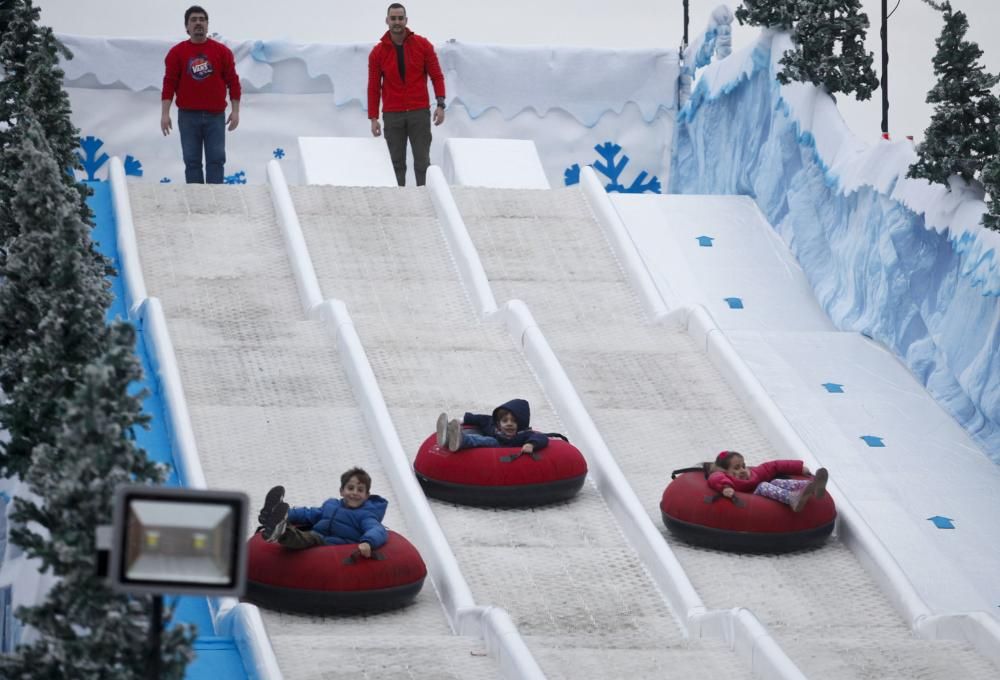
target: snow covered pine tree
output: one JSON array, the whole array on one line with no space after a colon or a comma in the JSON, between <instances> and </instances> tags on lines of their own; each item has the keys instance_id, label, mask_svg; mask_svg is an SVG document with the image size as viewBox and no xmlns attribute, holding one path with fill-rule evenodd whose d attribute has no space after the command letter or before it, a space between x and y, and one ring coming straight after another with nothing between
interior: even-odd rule
<instances>
[{"instance_id":1,"label":"snow covered pine tree","mask_svg":"<svg viewBox=\"0 0 1000 680\"><path fill-rule=\"evenodd\" d=\"M746 0L735 10L735 16L741 25L745 24L786 31L791 29L798 17L798 5L802 0Z\"/></svg>"},{"instance_id":2,"label":"snow covered pine tree","mask_svg":"<svg viewBox=\"0 0 1000 680\"><path fill-rule=\"evenodd\" d=\"M796 48L784 54L779 63L784 67L777 77L783 85L793 81L808 82L825 88L831 95L840 92L846 94L854 93L858 100L867 100L878 86L878 80L872 66L874 54L866 52L864 43L869 22L867 15L862 11L860 0L799 0L796 20L791 34Z\"/></svg>"},{"instance_id":3,"label":"snow covered pine tree","mask_svg":"<svg viewBox=\"0 0 1000 680\"><path fill-rule=\"evenodd\" d=\"M999 77L988 73L979 61L983 52L975 42L964 40L969 25L966 15L960 11L954 12L949 2L924 1L943 13L944 25L940 37L936 39L937 51L933 59L934 71L938 78L925 100L935 105L930 124L926 130L924 140L917 149L918 159L909 169L907 177L921 177L948 187L948 178L956 174L969 182L983 171L986 162L1000 153L1000 100L990 92Z\"/></svg>"},{"instance_id":4,"label":"snow covered pine tree","mask_svg":"<svg viewBox=\"0 0 1000 680\"><path fill-rule=\"evenodd\" d=\"M95 526L109 522L115 488L120 484L161 482L164 472L136 446L133 428L149 420L140 412L143 394L128 395L129 384L141 378L141 368L134 354L135 332L131 324L119 322L107 329L105 353L83 369L73 396L63 401L64 423L52 441L35 448L35 461L25 478L37 499L15 498L13 539L59 578L42 604L18 609L17 616L41 635L33 643L18 647L13 655L0 656L0 678L70 678L86 680L109 678L145 678L150 654L160 654L160 678L181 680L192 657L193 628L177 624L164 632L158 650L150 649L148 637L151 596L137 597L113 592L96 568ZM33 521L46 529L47 537L28 528Z\"/></svg>"}]
</instances>

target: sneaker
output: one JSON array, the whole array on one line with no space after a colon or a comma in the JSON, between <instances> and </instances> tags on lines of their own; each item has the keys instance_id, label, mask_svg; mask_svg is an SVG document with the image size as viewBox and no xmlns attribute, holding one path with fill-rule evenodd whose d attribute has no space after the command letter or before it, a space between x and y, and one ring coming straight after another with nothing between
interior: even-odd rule
<instances>
[{"instance_id":1,"label":"sneaker","mask_svg":"<svg viewBox=\"0 0 1000 680\"><path fill-rule=\"evenodd\" d=\"M284 487L279 485L271 488L266 495L263 507L261 509L258 516L258 524L263 527L266 523L267 518L272 512L276 505L282 501L285 491Z\"/></svg>"},{"instance_id":2,"label":"sneaker","mask_svg":"<svg viewBox=\"0 0 1000 680\"><path fill-rule=\"evenodd\" d=\"M271 543L277 543L287 528L287 518L289 507L287 503L281 501L274 506L263 524L264 528L264 532L263 536L266 542Z\"/></svg>"},{"instance_id":3,"label":"sneaker","mask_svg":"<svg viewBox=\"0 0 1000 680\"><path fill-rule=\"evenodd\" d=\"M462 426L460 421L456 419L452 419L447 425L446 440L447 449L453 452L458 450L460 447L462 439Z\"/></svg>"},{"instance_id":4,"label":"sneaker","mask_svg":"<svg viewBox=\"0 0 1000 680\"><path fill-rule=\"evenodd\" d=\"M826 468L819 468L816 472L813 487L813 496L817 499L822 499L825 495L825 490L829 477L828 472Z\"/></svg>"},{"instance_id":5,"label":"sneaker","mask_svg":"<svg viewBox=\"0 0 1000 680\"><path fill-rule=\"evenodd\" d=\"M438 448L445 448L446 443L448 418L446 413L442 412L437 418L436 429L436 440Z\"/></svg>"}]
</instances>

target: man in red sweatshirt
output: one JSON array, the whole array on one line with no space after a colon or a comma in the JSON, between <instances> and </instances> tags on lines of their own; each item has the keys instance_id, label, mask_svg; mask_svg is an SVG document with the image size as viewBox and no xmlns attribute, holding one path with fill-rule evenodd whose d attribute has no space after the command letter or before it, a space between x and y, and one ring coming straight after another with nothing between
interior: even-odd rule
<instances>
[{"instance_id":1,"label":"man in red sweatshirt","mask_svg":"<svg viewBox=\"0 0 1000 680\"><path fill-rule=\"evenodd\" d=\"M431 118L436 126L444 122L445 114L445 88L444 79L433 45L426 39L407 28L406 10L402 4L394 3L388 6L386 22L389 29L369 54L368 111L372 133L376 138L383 133L378 118L381 97L385 137L399 187L405 185L407 138L412 151L416 184L420 186L425 184L426 170L430 163ZM432 82L437 104L431 116L427 81L428 76Z\"/></svg>"},{"instance_id":2,"label":"man in red sweatshirt","mask_svg":"<svg viewBox=\"0 0 1000 680\"><path fill-rule=\"evenodd\" d=\"M170 109L172 99L176 96L178 112L178 122L187 183L224 183L225 129L232 131L238 127L241 89L233 54L228 47L208 37L208 14L201 6L193 5L185 11L185 27L190 39L179 43L170 49L165 59L165 71L161 99L161 132L167 136L172 128ZM227 88L232 108L229 118L225 117ZM204 151L205 173L202 168L202 155Z\"/></svg>"}]
</instances>

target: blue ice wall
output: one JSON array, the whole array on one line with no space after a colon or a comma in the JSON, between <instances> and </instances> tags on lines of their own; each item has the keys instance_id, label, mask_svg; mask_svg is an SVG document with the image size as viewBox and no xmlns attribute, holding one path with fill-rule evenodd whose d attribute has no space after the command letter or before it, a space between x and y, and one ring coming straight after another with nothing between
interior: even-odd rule
<instances>
[{"instance_id":1,"label":"blue ice wall","mask_svg":"<svg viewBox=\"0 0 1000 680\"><path fill-rule=\"evenodd\" d=\"M669 189L671 193L750 195L796 255L819 301L839 329L862 332L892 349L947 411L964 426L994 461L1000 463L1000 371L998 367L998 299L995 285L983 273L985 261L992 270L995 254L968 232L956 239L952 229L929 229L925 218L892 197L897 178L882 190L838 176L817 150L815 137L796 121L772 74L771 40L761 39L743 69L719 69L714 75L729 73L728 82L713 84L704 77L679 115L676 127Z\"/></svg>"}]
</instances>

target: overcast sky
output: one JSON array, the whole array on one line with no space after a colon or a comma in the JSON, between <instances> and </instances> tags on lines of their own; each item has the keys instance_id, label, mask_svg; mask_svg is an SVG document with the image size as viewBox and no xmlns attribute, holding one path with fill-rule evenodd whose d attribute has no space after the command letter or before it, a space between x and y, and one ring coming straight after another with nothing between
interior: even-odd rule
<instances>
[{"instance_id":1,"label":"overcast sky","mask_svg":"<svg viewBox=\"0 0 1000 680\"><path fill-rule=\"evenodd\" d=\"M453 37L461 42L612 47L676 47L683 34L683 0L496 0L407 0L411 28L438 43ZM286 0L281 3L258 0L205 0L201 3L210 14L210 29L230 39L285 39L297 42L373 42L383 33L386 2L375 0ZM932 111L923 101L934 80L931 61L941 26L940 14L920 0L901 0L889 23L890 65L890 131L894 137L912 133L919 141ZM118 36L184 39L183 12L191 3L187 0L35 0L42 11L42 21L59 32L96 36ZM1000 0L952 0L952 6L970 16L970 37L985 51L983 62L991 73L1000 73L1000 46L993 31L1000 25ZM875 142L880 134L881 94L877 92L869 102L858 102L841 96L838 101L846 121L861 139ZM881 0L861 0L871 22L868 43L880 75L879 33ZM704 29L712 10L721 3L707 0L690 0L690 36ZM748 44L759 30L734 24L734 49ZM889 0L890 11L896 0ZM739 3L728 3L734 10Z\"/></svg>"}]
</instances>

